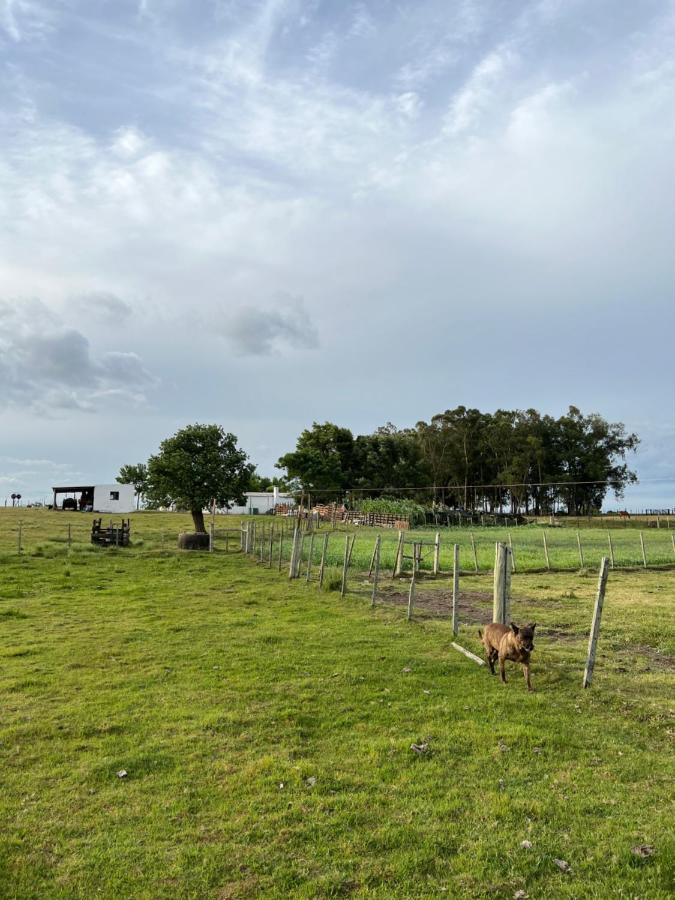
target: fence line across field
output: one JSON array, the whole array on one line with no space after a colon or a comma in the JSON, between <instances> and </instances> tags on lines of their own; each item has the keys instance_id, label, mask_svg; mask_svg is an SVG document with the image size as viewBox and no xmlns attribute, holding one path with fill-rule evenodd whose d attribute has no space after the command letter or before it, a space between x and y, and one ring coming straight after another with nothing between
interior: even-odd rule
<instances>
[{"instance_id":1,"label":"fence line across field","mask_svg":"<svg viewBox=\"0 0 675 900\"><path fill-rule=\"evenodd\" d=\"M507 542L496 542L494 546L493 585L493 606L492 621L496 623L509 624L511 616L511 577L513 572L512 541ZM582 686L587 689L591 684L600 631L601 617L610 565L610 557L603 557L600 564L598 586L596 595ZM451 624L453 637L457 636L459 629L459 545L454 543L453 548ZM367 576L373 585L370 594L371 608L376 605L380 568L382 536L377 535L369 556L370 560ZM294 530L289 562L289 577L300 578L303 559L304 535L297 526ZM356 541L356 534L345 534L340 589L341 599L347 594L349 570ZM416 558L413 554L413 564L408 586L406 612L406 621L414 620L417 586L420 572L414 564ZM329 533L324 535L320 556L318 587L323 588L327 553L330 537ZM249 535L256 532L255 524L241 525L242 545L251 547L250 554L256 559L256 542L248 539ZM449 646L482 667L486 662L469 650L453 640ZM314 534L310 534L305 580L309 584L314 557ZM274 531L272 527L268 534L263 533L260 538L259 549L266 545L270 539L268 562L271 563ZM279 547L283 548L283 534L279 532ZM397 547L397 560L402 545L399 540ZM672 543L675 550L675 537ZM262 555L258 562L263 562Z\"/></svg>"},{"instance_id":2,"label":"fence line across field","mask_svg":"<svg viewBox=\"0 0 675 900\"><path fill-rule=\"evenodd\" d=\"M500 540L509 546L512 571L520 573L542 571L572 571L578 568L596 567L603 555L608 555L610 568L657 567L675 565L675 532L671 529L635 530L627 531L607 528L590 531L547 527L506 531ZM443 577L452 570L453 544L458 543L462 574L490 573L495 536L491 528L482 533L467 529L460 532L379 531L379 578L386 569L407 580L413 568L419 577ZM231 526L216 515L207 526L210 552L250 551L254 546L259 558L272 568L275 551L278 565L287 553L289 542L295 541L297 559L289 577L296 577L299 558L309 563L311 581L313 567L318 564L322 541L316 534L353 534L357 532L297 518L252 518ZM58 555L60 546L64 555L81 552L83 544L91 543L91 520L74 520L44 530L34 521L18 519L7 529L0 528L0 553L24 555ZM168 529L141 525L132 524L130 547L140 552L171 549L175 538ZM369 549L368 560L362 560L360 536L353 550L356 565L373 576L375 531L368 529ZM323 570L344 562L335 543L329 543L323 556Z\"/></svg>"}]
</instances>

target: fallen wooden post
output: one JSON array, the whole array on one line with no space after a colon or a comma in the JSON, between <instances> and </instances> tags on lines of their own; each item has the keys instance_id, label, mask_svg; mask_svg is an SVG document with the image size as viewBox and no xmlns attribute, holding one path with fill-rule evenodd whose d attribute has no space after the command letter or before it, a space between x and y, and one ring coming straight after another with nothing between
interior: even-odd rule
<instances>
[{"instance_id":1,"label":"fallen wooden post","mask_svg":"<svg viewBox=\"0 0 675 900\"><path fill-rule=\"evenodd\" d=\"M464 648L458 644L452 641L451 646L458 651L481 666L485 665L485 661L474 654L470 651Z\"/></svg>"}]
</instances>

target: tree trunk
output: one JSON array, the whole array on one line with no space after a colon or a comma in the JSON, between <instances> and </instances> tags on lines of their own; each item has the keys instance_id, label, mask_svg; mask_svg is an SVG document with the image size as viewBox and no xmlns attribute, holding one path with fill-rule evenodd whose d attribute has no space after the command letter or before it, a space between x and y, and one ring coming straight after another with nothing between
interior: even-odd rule
<instances>
[{"instance_id":1,"label":"tree trunk","mask_svg":"<svg viewBox=\"0 0 675 900\"><path fill-rule=\"evenodd\" d=\"M195 528L195 532L206 533L203 510L201 509L192 509L191 512Z\"/></svg>"}]
</instances>

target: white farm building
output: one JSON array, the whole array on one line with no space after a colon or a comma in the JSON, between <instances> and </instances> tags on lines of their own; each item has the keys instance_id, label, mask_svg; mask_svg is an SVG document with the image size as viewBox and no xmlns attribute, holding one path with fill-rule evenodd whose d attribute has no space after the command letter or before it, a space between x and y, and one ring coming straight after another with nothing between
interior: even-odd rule
<instances>
[{"instance_id":1,"label":"white farm building","mask_svg":"<svg viewBox=\"0 0 675 900\"><path fill-rule=\"evenodd\" d=\"M270 492L245 492L246 501L244 506L233 506L227 511L231 514L240 515L258 514L262 515L272 511L279 504L285 504L294 505L294 499L292 495L280 493L276 487Z\"/></svg>"},{"instance_id":2,"label":"white farm building","mask_svg":"<svg viewBox=\"0 0 675 900\"><path fill-rule=\"evenodd\" d=\"M109 513L128 513L136 510L134 485L116 483L105 485L77 486L61 486L53 487L53 509L64 510Z\"/></svg>"}]
</instances>

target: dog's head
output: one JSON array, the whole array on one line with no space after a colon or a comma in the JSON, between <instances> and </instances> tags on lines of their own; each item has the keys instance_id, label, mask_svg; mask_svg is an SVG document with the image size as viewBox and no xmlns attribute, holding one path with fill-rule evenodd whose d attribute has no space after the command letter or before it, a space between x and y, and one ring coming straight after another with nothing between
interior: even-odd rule
<instances>
[{"instance_id":1,"label":"dog's head","mask_svg":"<svg viewBox=\"0 0 675 900\"><path fill-rule=\"evenodd\" d=\"M526 652L531 652L534 648L534 631L537 623L531 623L527 625L519 627L512 622L510 626L515 639L516 643L520 649Z\"/></svg>"}]
</instances>

